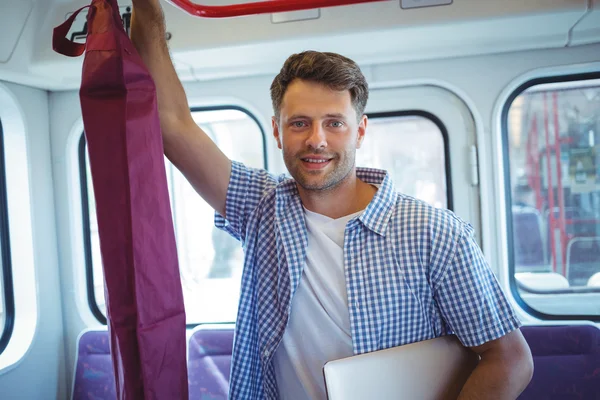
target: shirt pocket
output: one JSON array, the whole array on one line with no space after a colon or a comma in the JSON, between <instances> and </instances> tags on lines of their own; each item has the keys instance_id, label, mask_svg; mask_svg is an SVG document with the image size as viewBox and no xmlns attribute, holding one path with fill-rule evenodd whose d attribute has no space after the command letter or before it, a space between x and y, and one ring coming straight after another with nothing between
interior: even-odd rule
<instances>
[{"instance_id":1,"label":"shirt pocket","mask_svg":"<svg viewBox=\"0 0 600 400\"><path fill-rule=\"evenodd\" d=\"M371 324L371 340L375 346L374 350L378 350L434 338L433 322L426 311L431 299L431 292L421 260L409 251L395 252L394 245L390 244L384 254L371 260L368 275L366 292L367 306L373 320Z\"/></svg>"}]
</instances>

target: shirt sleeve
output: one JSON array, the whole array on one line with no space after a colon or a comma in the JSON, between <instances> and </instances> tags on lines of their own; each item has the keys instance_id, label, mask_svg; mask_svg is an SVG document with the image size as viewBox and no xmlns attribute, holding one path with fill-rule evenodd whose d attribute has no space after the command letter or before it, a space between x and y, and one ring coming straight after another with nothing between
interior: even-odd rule
<instances>
[{"instance_id":1,"label":"shirt sleeve","mask_svg":"<svg viewBox=\"0 0 600 400\"><path fill-rule=\"evenodd\" d=\"M226 198L226 218L215 212L215 226L227 232L239 241L244 242L245 238L246 225L250 214L256 209L260 201L270 190L274 190L277 184L277 180L265 170L250 168L241 163L236 161L232 161L232 170Z\"/></svg>"},{"instance_id":2,"label":"shirt sleeve","mask_svg":"<svg viewBox=\"0 0 600 400\"><path fill-rule=\"evenodd\" d=\"M465 347L477 346L499 338L520 327L521 323L509 303L496 278L486 261L480 248L474 239L473 228L465 222L458 237L455 249L438 284L434 289L437 302L447 324Z\"/></svg>"}]
</instances>

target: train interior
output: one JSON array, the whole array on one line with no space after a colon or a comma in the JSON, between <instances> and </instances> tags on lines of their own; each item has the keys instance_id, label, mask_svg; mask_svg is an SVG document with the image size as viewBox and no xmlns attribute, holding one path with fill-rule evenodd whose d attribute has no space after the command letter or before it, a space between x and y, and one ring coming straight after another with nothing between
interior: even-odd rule
<instances>
[{"instance_id":1,"label":"train interior","mask_svg":"<svg viewBox=\"0 0 600 400\"><path fill-rule=\"evenodd\" d=\"M370 95L366 111L370 123L364 146L357 154L357 165L389 170L399 191L452 211L475 227L478 244L524 325L523 332L534 354L535 376L522 398L600 399L600 134L600 0L489 1L465 0L389 0L237 16L195 15L179 6L184 1L162 1L173 63L186 92L193 118L229 158L278 174L288 173L272 133L269 87L288 55L306 50L338 52L358 62L369 83ZM0 399L116 399L110 358L99 233L79 95L84 57L65 57L52 50L52 31L88 0L0 0ZM214 227L214 213L177 169L165 158L186 314L190 399L227 399L232 346L244 252L238 242ZM79 14L66 37L81 44L86 40L86 12ZM118 1L125 30L130 28L132 1ZM200 0L207 6L248 5L251 1Z\"/></svg>"}]
</instances>

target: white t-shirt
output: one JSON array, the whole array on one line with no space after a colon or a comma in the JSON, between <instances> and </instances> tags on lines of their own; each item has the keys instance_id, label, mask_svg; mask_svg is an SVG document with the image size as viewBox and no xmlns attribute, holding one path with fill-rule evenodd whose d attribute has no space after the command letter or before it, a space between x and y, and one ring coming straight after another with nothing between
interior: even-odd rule
<instances>
[{"instance_id":1,"label":"white t-shirt","mask_svg":"<svg viewBox=\"0 0 600 400\"><path fill-rule=\"evenodd\" d=\"M289 322L280 345L274 356L275 370L280 400L327 399L322 367L329 361L354 355L350 327L343 253L344 238L346 225L351 219L360 215L363 211L337 219L333 219L304 209L308 236L308 242L306 264L296 293L292 301L292 309Z\"/></svg>"}]
</instances>

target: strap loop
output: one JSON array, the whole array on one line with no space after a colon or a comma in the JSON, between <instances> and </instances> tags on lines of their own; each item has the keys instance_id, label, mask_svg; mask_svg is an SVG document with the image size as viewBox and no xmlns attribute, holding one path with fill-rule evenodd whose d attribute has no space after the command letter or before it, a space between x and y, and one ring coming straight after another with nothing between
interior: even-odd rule
<instances>
[{"instance_id":1,"label":"strap loop","mask_svg":"<svg viewBox=\"0 0 600 400\"><path fill-rule=\"evenodd\" d=\"M82 55L85 50L85 44L76 43L66 38L67 35L76 17L82 10L90 7L90 5L81 8L76 11L62 24L54 28L53 33L53 50L66 56L75 57Z\"/></svg>"}]
</instances>

